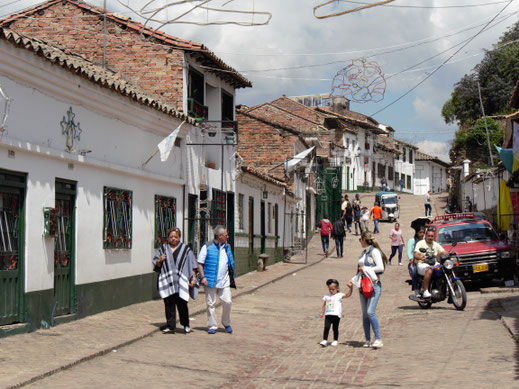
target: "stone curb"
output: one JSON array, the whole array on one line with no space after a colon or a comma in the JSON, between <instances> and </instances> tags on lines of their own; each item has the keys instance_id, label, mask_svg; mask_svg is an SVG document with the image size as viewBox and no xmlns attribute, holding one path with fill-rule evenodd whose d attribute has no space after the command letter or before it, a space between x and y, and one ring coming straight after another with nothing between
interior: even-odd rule
<instances>
[{"instance_id":1,"label":"stone curb","mask_svg":"<svg viewBox=\"0 0 519 389\"><path fill-rule=\"evenodd\" d=\"M37 381L73 367L85 362L92 360L98 357L103 356L116 350L132 344L161 331L157 328L146 333L118 344L110 346L91 354L78 359L74 361L35 376L29 379L11 386L7 386L6 389L10 389L19 388L33 383ZM238 292L233 296L233 299L250 294L268 285L278 281L288 276L293 273L293 268L278 276L264 281L264 282L249 289ZM269 267L271 268L279 264L287 263L289 264L300 265L297 269L299 271L318 264L328 258L324 257L323 258L311 263L306 264L293 262L280 262ZM206 308L200 308L190 313L190 316L196 316L205 312ZM236 278L238 280L242 277L251 276L251 273L248 273ZM220 306L221 302L218 302L216 306Z\"/></svg>"},{"instance_id":2,"label":"stone curb","mask_svg":"<svg viewBox=\"0 0 519 389\"><path fill-rule=\"evenodd\" d=\"M519 293L519 287L490 287L486 288L482 288L480 289L480 293L484 294L495 293Z\"/></svg>"}]
</instances>

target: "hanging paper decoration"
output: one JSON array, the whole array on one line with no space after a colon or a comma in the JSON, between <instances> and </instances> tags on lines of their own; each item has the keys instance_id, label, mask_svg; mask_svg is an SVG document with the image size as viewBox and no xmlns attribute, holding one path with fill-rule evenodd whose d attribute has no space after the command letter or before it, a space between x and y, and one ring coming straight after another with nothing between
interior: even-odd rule
<instances>
[{"instance_id":1,"label":"hanging paper decoration","mask_svg":"<svg viewBox=\"0 0 519 389\"><path fill-rule=\"evenodd\" d=\"M331 94L334 96L342 96L349 100L357 103L378 102L384 98L386 87L386 82L380 67L375 61L368 62L364 59L354 59L352 63L338 72L334 78L332 84L332 90Z\"/></svg>"}]
</instances>

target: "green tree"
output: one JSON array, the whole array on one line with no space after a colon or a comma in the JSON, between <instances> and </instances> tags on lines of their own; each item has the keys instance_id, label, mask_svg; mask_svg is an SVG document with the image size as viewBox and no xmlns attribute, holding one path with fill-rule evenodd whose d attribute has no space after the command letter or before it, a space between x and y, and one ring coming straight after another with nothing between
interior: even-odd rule
<instances>
[{"instance_id":1,"label":"green tree","mask_svg":"<svg viewBox=\"0 0 519 389\"><path fill-rule=\"evenodd\" d=\"M464 150L464 154L463 158L467 158L474 162L476 166L480 165L480 167L490 165L490 160L488 150L488 146L485 127L485 120L482 118L475 123L473 127L467 130L462 128L456 131L452 149L451 157L462 150ZM487 118L487 124L492 153L496 159L497 155L494 145L500 146L503 141L504 132L497 122L490 118Z\"/></svg>"},{"instance_id":2,"label":"green tree","mask_svg":"<svg viewBox=\"0 0 519 389\"><path fill-rule=\"evenodd\" d=\"M477 83L480 82L483 105L486 115L506 114L512 112L509 102L513 89L519 77L519 31L519 22L517 22L504 33L492 50L487 51L482 61L477 65L472 73L464 76L455 86L450 98L445 103L442 110L442 115L446 123L455 123L462 127L468 127L475 123L482 115L479 99Z\"/></svg>"}]
</instances>

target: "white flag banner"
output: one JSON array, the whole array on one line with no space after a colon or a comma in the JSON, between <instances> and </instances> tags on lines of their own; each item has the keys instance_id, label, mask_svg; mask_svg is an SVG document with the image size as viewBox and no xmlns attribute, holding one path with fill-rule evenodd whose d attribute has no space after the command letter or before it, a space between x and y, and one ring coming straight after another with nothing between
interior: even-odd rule
<instances>
[{"instance_id":1,"label":"white flag banner","mask_svg":"<svg viewBox=\"0 0 519 389\"><path fill-rule=\"evenodd\" d=\"M181 127L185 122L184 120L169 136L168 136L161 141L158 145L158 148L160 152L160 158L163 163L167 160L172 149Z\"/></svg>"},{"instance_id":2,"label":"white flag banner","mask_svg":"<svg viewBox=\"0 0 519 389\"><path fill-rule=\"evenodd\" d=\"M513 154L515 158L515 159L519 160L519 123L514 121L513 122Z\"/></svg>"},{"instance_id":3,"label":"white flag banner","mask_svg":"<svg viewBox=\"0 0 519 389\"><path fill-rule=\"evenodd\" d=\"M296 155L289 160L286 164L286 169L287 173L294 169L301 162L315 147L316 146L312 146L312 147Z\"/></svg>"},{"instance_id":4,"label":"white flag banner","mask_svg":"<svg viewBox=\"0 0 519 389\"><path fill-rule=\"evenodd\" d=\"M312 170L314 159L315 158L312 158L309 166L305 169L305 173L306 177L308 177Z\"/></svg>"}]
</instances>

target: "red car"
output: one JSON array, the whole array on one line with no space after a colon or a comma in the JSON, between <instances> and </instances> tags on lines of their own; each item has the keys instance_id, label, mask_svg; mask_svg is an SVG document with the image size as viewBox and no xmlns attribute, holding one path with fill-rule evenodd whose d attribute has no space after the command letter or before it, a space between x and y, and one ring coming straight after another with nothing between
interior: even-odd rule
<instances>
[{"instance_id":1,"label":"red car","mask_svg":"<svg viewBox=\"0 0 519 389\"><path fill-rule=\"evenodd\" d=\"M464 281L468 281L503 278L507 280L513 279L516 269L516 262L512 255L510 246L499 238L491 223L479 213L459 213L457 214L449 214L435 217L426 228L435 230L435 240L448 252L451 248L453 242L458 242L453 251L458 254L459 262L454 269L457 276Z\"/></svg>"}]
</instances>

